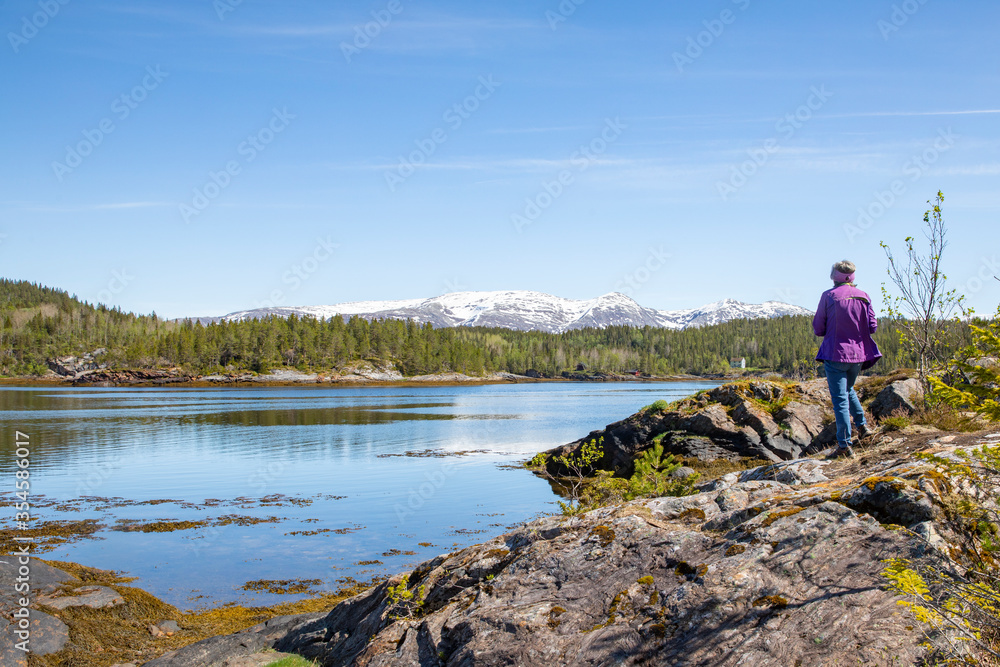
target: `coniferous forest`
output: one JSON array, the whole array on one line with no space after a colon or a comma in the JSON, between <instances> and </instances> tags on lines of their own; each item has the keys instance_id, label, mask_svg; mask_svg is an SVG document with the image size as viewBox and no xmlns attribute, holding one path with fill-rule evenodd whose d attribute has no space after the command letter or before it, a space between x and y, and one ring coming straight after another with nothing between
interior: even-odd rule
<instances>
[{"instance_id":1,"label":"coniferous forest","mask_svg":"<svg viewBox=\"0 0 1000 667\"><path fill-rule=\"evenodd\" d=\"M728 372L730 358L745 357L748 368L801 376L811 373L820 340L813 335L809 316L733 321L722 324L679 331L648 327L587 328L556 334L489 328L437 328L408 321L334 317L326 321L297 317L214 323L206 326L190 321L165 321L154 315L138 315L80 301L63 291L23 281L0 279L0 376L44 375L48 359L106 349L102 360L114 368L179 367L188 372L200 374L230 371L267 372L274 369L328 370L361 360L392 362L406 376L453 371L474 375L500 371L522 374L530 369L554 377L583 363L588 371L616 373L636 370L653 375L686 374L704 375ZM883 320L876 338L885 358L872 372L883 372L915 365L903 349L892 321ZM954 322L950 332L953 349L970 342L967 325Z\"/></svg>"}]
</instances>

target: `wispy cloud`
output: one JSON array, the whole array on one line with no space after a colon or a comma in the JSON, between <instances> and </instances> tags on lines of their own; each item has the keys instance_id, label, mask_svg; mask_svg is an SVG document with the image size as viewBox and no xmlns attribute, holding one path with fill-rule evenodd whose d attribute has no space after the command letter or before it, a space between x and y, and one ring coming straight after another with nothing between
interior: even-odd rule
<instances>
[{"instance_id":1,"label":"wispy cloud","mask_svg":"<svg viewBox=\"0 0 1000 667\"><path fill-rule=\"evenodd\" d=\"M498 20L456 17L449 17L433 20L396 19L392 24L392 31L386 30L387 35L394 31L410 34L418 33L445 34L465 34L472 31L487 31L491 32L514 31L538 28L543 25L541 22L520 20ZM336 35L352 39L355 27L362 26L367 22L371 22L371 17L360 13L355 22L339 22L316 25L304 24L276 25L248 25L234 26L232 30L236 33L255 36L322 37Z\"/></svg>"},{"instance_id":2,"label":"wispy cloud","mask_svg":"<svg viewBox=\"0 0 1000 667\"><path fill-rule=\"evenodd\" d=\"M572 157L561 159L535 158L507 158L497 159L459 158L448 161L428 162L415 167L419 170L438 170L469 171L473 170L490 171L511 170L525 172L546 172L575 167ZM383 171L396 169L399 165L398 161L361 164L355 163L322 163L323 168L336 170ZM638 159L600 157L588 160L588 167L627 166L648 163L647 159Z\"/></svg>"},{"instance_id":3,"label":"wispy cloud","mask_svg":"<svg viewBox=\"0 0 1000 667\"><path fill-rule=\"evenodd\" d=\"M487 134L525 134L542 133L585 130L592 129L592 125L577 125L575 126L532 127L522 128L496 128L488 131Z\"/></svg>"},{"instance_id":4,"label":"wispy cloud","mask_svg":"<svg viewBox=\"0 0 1000 667\"><path fill-rule=\"evenodd\" d=\"M946 175L954 175L971 176L986 175L991 176L1000 175L1000 163L994 163L990 164L968 165L955 166L942 169L939 172Z\"/></svg>"},{"instance_id":5,"label":"wispy cloud","mask_svg":"<svg viewBox=\"0 0 1000 667\"><path fill-rule=\"evenodd\" d=\"M64 206L35 205L29 204L24 205L22 209L35 212L56 212L60 213L69 212L77 212L107 210L116 210L176 206L177 202L114 202L116 203L92 204L88 204Z\"/></svg>"},{"instance_id":6,"label":"wispy cloud","mask_svg":"<svg viewBox=\"0 0 1000 667\"><path fill-rule=\"evenodd\" d=\"M860 112L837 114L831 114L826 117L834 118L867 117L888 117L911 116L945 116L968 115L996 114L1000 113L1000 109L980 109L976 110L925 111L882 111Z\"/></svg>"}]
</instances>

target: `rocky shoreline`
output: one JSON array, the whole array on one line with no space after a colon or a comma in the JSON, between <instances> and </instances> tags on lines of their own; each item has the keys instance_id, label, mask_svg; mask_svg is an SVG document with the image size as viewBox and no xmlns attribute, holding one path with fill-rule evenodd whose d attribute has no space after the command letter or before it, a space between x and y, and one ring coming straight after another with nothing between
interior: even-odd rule
<instances>
[{"instance_id":1,"label":"rocky shoreline","mask_svg":"<svg viewBox=\"0 0 1000 667\"><path fill-rule=\"evenodd\" d=\"M163 386L182 386L188 388L227 386L441 386L552 382L653 382L716 379L684 375L660 376L640 376L609 373L567 373L553 377L538 374L522 375L504 372L493 372L480 377L454 372L409 376L403 375L391 367L362 366L316 373L282 369L263 374L248 372L235 372L193 376L178 369L89 369L71 374L62 374L52 371L43 376L0 378L0 386L49 386L56 385L107 387L134 386L140 387Z\"/></svg>"},{"instance_id":2,"label":"rocky shoreline","mask_svg":"<svg viewBox=\"0 0 1000 667\"><path fill-rule=\"evenodd\" d=\"M887 558L902 557L918 563L937 561L953 539L942 521L945 499L931 466L913 457L919 451L950 458L979 445L1000 443L1000 434L948 434L915 429L866 448L856 460L829 461L806 458L731 473L703 484L693 496L650 499L603 507L574 517L554 516L537 520L480 545L435 558L325 610L273 617L249 628L169 650L144 664L150 667L187 667L193 665L264 665L286 654L297 654L325 665L419 665L582 664L733 665L918 664L927 654L923 629L900 606L880 575ZM116 665L110 654L93 665ZM61 595L79 595L79 588Z\"/></svg>"},{"instance_id":3,"label":"rocky shoreline","mask_svg":"<svg viewBox=\"0 0 1000 667\"><path fill-rule=\"evenodd\" d=\"M179 633L146 642L148 667L265 665L285 654L299 655L325 666L550 664L763 665L916 665L928 657L928 630L901 606L883 574L886 559L904 558L915 565L956 563L968 546L949 519L962 485L951 485L925 453L956 462L978 447L1000 445L1000 432L950 433L919 425L886 431L859 445L856 459L825 460L821 453L830 440L829 398L819 382L797 384L750 381L726 385L668 405L656 405L547 454L546 475L565 473L553 459L577 452L583 443L602 438L604 456L595 467L627 478L637 457L656 443L705 474L692 495L635 499L572 515L541 518L481 544L440 556L349 597L300 613L263 613L257 625L195 641L183 618L177 618ZM125 616L113 594L131 600L121 587L78 579L35 600L38 611L60 621L76 599L108 603L106 614ZM872 415L899 417L916 399L913 381L900 377L871 381L860 391ZM89 665L109 667L124 647L107 646ZM68 622L63 651L76 645L73 622ZM57 650L37 665L64 665ZM707 471L727 464L737 470L713 475Z\"/></svg>"}]
</instances>

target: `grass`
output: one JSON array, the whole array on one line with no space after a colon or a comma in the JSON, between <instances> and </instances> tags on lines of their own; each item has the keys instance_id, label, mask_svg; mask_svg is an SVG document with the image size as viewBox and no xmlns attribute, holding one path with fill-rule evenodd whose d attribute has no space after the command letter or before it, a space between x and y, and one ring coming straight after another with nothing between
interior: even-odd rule
<instances>
[{"instance_id":1,"label":"grass","mask_svg":"<svg viewBox=\"0 0 1000 667\"><path fill-rule=\"evenodd\" d=\"M910 417L911 421L916 424L934 427L944 431L955 432L974 432L989 427L973 415L963 413L943 403L937 403L922 409Z\"/></svg>"},{"instance_id":2,"label":"grass","mask_svg":"<svg viewBox=\"0 0 1000 667\"><path fill-rule=\"evenodd\" d=\"M645 413L649 413L662 412L667 410L669 406L668 402L662 399L656 401L653 403L642 408L639 412Z\"/></svg>"},{"instance_id":3,"label":"grass","mask_svg":"<svg viewBox=\"0 0 1000 667\"><path fill-rule=\"evenodd\" d=\"M900 431L912 424L911 419L902 415L895 415L885 418L879 423L883 431L888 432Z\"/></svg>"},{"instance_id":4,"label":"grass","mask_svg":"<svg viewBox=\"0 0 1000 667\"><path fill-rule=\"evenodd\" d=\"M299 656L290 656L268 664L264 667L316 667L317 663L305 659Z\"/></svg>"}]
</instances>

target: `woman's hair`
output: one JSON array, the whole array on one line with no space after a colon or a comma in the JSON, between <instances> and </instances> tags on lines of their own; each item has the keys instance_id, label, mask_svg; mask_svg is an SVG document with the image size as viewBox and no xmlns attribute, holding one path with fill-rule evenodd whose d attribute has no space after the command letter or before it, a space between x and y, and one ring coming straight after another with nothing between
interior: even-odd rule
<instances>
[{"instance_id":1,"label":"woman's hair","mask_svg":"<svg viewBox=\"0 0 1000 667\"><path fill-rule=\"evenodd\" d=\"M853 262L847 260L843 260L834 264L831 271L831 278L833 278L833 274L837 272L847 275L855 274L856 267Z\"/></svg>"}]
</instances>

